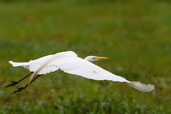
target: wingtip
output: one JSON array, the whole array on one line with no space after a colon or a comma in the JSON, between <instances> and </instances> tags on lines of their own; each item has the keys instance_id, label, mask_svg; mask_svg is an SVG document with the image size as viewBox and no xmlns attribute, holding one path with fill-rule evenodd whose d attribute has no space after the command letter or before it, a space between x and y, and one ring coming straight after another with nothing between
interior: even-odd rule
<instances>
[{"instance_id":1,"label":"wingtip","mask_svg":"<svg viewBox=\"0 0 171 114\"><path fill-rule=\"evenodd\" d=\"M132 82L127 85L129 85L133 87L138 90L145 92L150 92L154 90L155 88L155 86L150 84L143 84L139 82Z\"/></svg>"}]
</instances>

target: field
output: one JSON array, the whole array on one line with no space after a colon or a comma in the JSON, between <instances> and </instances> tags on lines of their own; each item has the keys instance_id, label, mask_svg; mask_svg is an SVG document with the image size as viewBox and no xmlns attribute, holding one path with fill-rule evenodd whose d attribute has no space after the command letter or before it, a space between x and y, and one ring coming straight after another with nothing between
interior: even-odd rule
<instances>
[{"instance_id":1,"label":"field","mask_svg":"<svg viewBox=\"0 0 171 114\"><path fill-rule=\"evenodd\" d=\"M51 114L55 113L64 114L77 114L81 113L86 114L134 114L167 114L171 113L171 30L171 2L168 0L142 0L140 1L132 0L50 0L1 0L0 3L0 113L5 114L41 114ZM22 68L14 68L8 64L8 60L21 61L27 61L41 57L46 55L69 50L75 51L79 56L84 58L89 55L105 56L111 59L96 62L94 63L111 72L124 77L132 81L140 81L144 83L155 84L155 91L147 93L138 91L122 83L107 81L96 81L87 79L77 76L66 74L61 71L54 72L43 76L32 84L24 91L17 94L9 94L19 87L24 85L28 82L28 78L15 87L4 88L5 85L9 84L11 80L18 80L30 72Z\"/></svg>"}]
</instances>

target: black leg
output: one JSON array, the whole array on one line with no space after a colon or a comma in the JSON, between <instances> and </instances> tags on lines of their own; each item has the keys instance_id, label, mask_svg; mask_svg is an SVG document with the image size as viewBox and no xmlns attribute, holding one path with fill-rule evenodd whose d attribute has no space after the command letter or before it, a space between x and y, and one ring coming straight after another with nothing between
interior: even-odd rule
<instances>
[{"instance_id":1,"label":"black leg","mask_svg":"<svg viewBox=\"0 0 171 114\"><path fill-rule=\"evenodd\" d=\"M32 74L34 72L30 72L29 74L25 76L21 79L18 81L11 81L12 83L4 87L6 88L12 86L13 86L19 83L26 78Z\"/></svg>"},{"instance_id":2,"label":"black leg","mask_svg":"<svg viewBox=\"0 0 171 114\"><path fill-rule=\"evenodd\" d=\"M15 91L11 93L14 94L21 91L25 89L34 81L39 77L43 75L38 75L28 84L27 83L24 87L20 87Z\"/></svg>"}]
</instances>

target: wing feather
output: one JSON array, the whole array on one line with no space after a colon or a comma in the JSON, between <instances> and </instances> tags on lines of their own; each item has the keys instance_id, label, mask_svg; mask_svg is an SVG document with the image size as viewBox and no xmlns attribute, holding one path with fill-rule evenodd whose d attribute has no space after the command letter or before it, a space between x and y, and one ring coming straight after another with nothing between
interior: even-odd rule
<instances>
[{"instance_id":1,"label":"wing feather","mask_svg":"<svg viewBox=\"0 0 171 114\"><path fill-rule=\"evenodd\" d=\"M108 80L121 82L125 82L130 86L134 87L134 88L144 92L149 92L153 90L154 90L154 86L149 84L143 84L139 82L133 82L129 81L124 78L120 76L118 76L96 65L81 58L77 57L69 57L67 58L61 59L60 61L56 60L53 61L44 68L44 69L48 69L48 67L55 66L60 69L67 73L77 75L86 78L96 80Z\"/></svg>"},{"instance_id":2,"label":"wing feather","mask_svg":"<svg viewBox=\"0 0 171 114\"><path fill-rule=\"evenodd\" d=\"M65 63L64 64L58 65L60 69L67 73L72 74L73 74L84 77L89 79L98 80L109 80L123 82L130 82L128 81L124 78L113 74L108 71L107 71L96 65L81 58L77 57L72 57L74 58L67 58L69 59L65 60Z\"/></svg>"}]
</instances>

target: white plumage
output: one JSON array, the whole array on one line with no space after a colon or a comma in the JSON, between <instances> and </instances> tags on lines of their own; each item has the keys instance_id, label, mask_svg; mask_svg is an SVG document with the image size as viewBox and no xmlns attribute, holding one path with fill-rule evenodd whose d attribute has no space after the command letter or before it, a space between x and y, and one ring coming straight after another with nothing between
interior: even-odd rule
<instances>
[{"instance_id":1,"label":"white plumage","mask_svg":"<svg viewBox=\"0 0 171 114\"><path fill-rule=\"evenodd\" d=\"M17 62L9 61L9 63L16 67L20 66L28 69L32 72L34 72L37 74L46 74L60 69L61 70L67 73L68 73L84 77L89 79L98 80L109 80L113 81L124 82L133 87L137 89L142 91L147 92L154 90L154 86L149 84L148 85L140 83L141 82L133 82L129 81L124 78L120 76L115 75L108 71L103 69L100 67L90 62L91 60L92 62L94 58L95 60L95 56L88 57L90 58L88 59L83 59L77 56L77 54L71 51L65 51L67 52L62 52L51 55L45 56L35 60L32 60L28 62ZM89 59L92 57L92 60Z\"/></svg>"}]
</instances>

